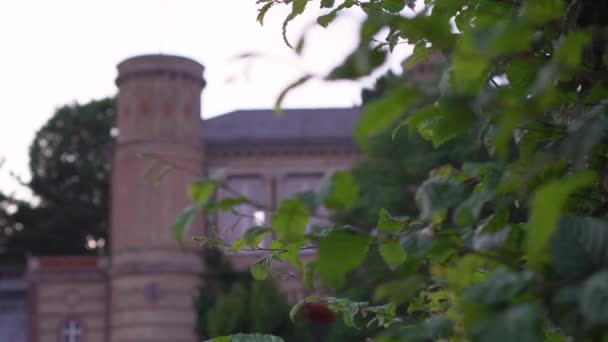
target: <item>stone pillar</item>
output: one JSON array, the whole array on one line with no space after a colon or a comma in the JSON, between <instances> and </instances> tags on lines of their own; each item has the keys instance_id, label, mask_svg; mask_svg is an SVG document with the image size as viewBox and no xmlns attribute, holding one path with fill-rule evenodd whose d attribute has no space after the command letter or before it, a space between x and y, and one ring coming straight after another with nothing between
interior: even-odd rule
<instances>
[{"instance_id":1,"label":"stone pillar","mask_svg":"<svg viewBox=\"0 0 608 342\"><path fill-rule=\"evenodd\" d=\"M204 66L187 58L163 55L148 55L127 59L118 65L118 139L113 161L112 192L110 294L110 342L155 341L193 342L197 340L195 329L196 316L193 301L199 281L198 275L201 270L199 258L192 253L185 253L172 238L170 228L177 214L188 204L187 189L189 182L203 174L203 150L201 140L200 94L205 84L202 74ZM152 177L168 165L173 169L156 185ZM200 223L191 234L202 235ZM149 178L144 175L155 165Z\"/></svg>"}]
</instances>

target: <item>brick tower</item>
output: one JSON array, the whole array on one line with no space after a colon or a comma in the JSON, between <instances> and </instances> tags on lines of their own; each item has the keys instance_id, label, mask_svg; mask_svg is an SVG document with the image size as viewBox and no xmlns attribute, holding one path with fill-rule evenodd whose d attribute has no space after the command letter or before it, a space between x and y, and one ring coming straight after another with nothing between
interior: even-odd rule
<instances>
[{"instance_id":1,"label":"brick tower","mask_svg":"<svg viewBox=\"0 0 608 342\"><path fill-rule=\"evenodd\" d=\"M193 253L185 254L171 237L170 227L176 216L187 204L186 190L189 182L203 173L203 152L201 137L200 94L205 84L202 74L204 67L191 59L165 55L146 55L127 59L118 65L119 74L116 82L119 89L117 125L119 132L113 163L112 191L110 291L110 342L155 341L196 342L193 296L198 285L199 259ZM174 165L174 169L157 184L144 175L154 161L159 159L161 166ZM196 227L196 233L201 233L203 227Z\"/></svg>"}]
</instances>

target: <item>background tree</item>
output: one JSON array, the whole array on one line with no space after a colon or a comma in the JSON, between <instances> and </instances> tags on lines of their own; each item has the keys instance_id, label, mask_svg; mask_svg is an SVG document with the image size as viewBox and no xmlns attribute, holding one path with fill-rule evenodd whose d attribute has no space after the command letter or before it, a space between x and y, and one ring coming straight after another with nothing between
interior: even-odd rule
<instances>
[{"instance_id":1,"label":"background tree","mask_svg":"<svg viewBox=\"0 0 608 342\"><path fill-rule=\"evenodd\" d=\"M38 203L34 204L5 198L5 202L14 209L4 213L3 224L5 233L0 241L5 259L22 260L25 253L42 254L83 254L98 250L107 240L110 162L111 149L115 134L114 127L115 114L114 99L108 98L83 104L76 104L61 106L37 133L30 147L30 164L31 180L25 184L32 192Z\"/></svg>"},{"instance_id":2,"label":"background tree","mask_svg":"<svg viewBox=\"0 0 608 342\"><path fill-rule=\"evenodd\" d=\"M310 341L311 337L309 331L310 327L301 323L294 325L289 318L289 312L290 308L275 282L269 279L259 282L254 282L249 272L236 271L223 256L223 252L212 248L203 251L203 260L206 266L202 278L202 284L196 301L199 338L205 339L242 332L251 332L271 334L280 336L289 341Z\"/></svg>"}]
</instances>

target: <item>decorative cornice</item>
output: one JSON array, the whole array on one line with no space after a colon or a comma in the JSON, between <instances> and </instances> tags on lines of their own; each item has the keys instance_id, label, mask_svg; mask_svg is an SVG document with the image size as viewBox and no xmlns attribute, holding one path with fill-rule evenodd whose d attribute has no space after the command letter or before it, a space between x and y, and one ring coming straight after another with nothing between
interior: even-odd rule
<instances>
[{"instance_id":1,"label":"decorative cornice","mask_svg":"<svg viewBox=\"0 0 608 342\"><path fill-rule=\"evenodd\" d=\"M192 265L181 265L161 263L126 263L118 265L113 265L108 272L111 277L130 275L148 275L171 274L189 274L198 276L202 271L202 266Z\"/></svg>"},{"instance_id":2,"label":"decorative cornice","mask_svg":"<svg viewBox=\"0 0 608 342\"><path fill-rule=\"evenodd\" d=\"M330 154L333 155L359 155L361 152L352 141L343 140L327 141L285 141L276 140L272 141L246 142L222 143L206 143L206 153L210 156L244 156L267 155L275 155L279 156L288 155L298 155L321 156Z\"/></svg>"}]
</instances>

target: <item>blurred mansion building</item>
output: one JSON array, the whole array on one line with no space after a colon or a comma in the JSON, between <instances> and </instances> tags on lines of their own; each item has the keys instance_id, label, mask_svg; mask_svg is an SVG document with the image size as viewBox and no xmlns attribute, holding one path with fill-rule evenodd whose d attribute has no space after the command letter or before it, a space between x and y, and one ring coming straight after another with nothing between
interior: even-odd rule
<instances>
[{"instance_id":1,"label":"blurred mansion building","mask_svg":"<svg viewBox=\"0 0 608 342\"><path fill-rule=\"evenodd\" d=\"M200 95L205 85L202 65L190 59L165 55L147 55L127 59L118 65L118 137L113 157L110 245L109 257L77 256L30 258L24 278L17 271L11 279L9 270L0 275L0 342L167 342L197 342L195 330L196 315L193 300L200 285L201 259L195 252L199 248L191 242L193 252L185 253L172 238L170 228L177 214L188 205L186 190L189 182L220 169L227 170L227 183L230 188L270 208L275 208L279 200L314 188L324 175L336 170L347 169L362 156L352 140L352 130L358 118L358 108L286 110L282 117L277 117L272 110L254 110L238 111L201 121ZM216 235L229 242L248 228L266 221L268 213L252 207L242 206L238 210L247 216L239 220L229 212L211 217L195 226L190 236ZM153 161L149 156L175 167L157 186L144 176ZM282 289L292 301L304 295L298 280L281 282ZM253 251L230 256L234 264L243 270L260 256ZM234 195L219 190L219 197Z\"/></svg>"}]
</instances>

